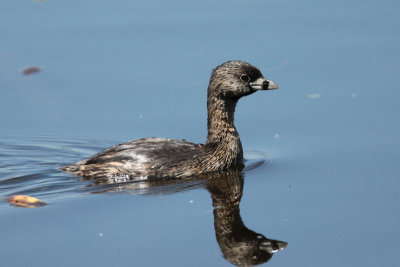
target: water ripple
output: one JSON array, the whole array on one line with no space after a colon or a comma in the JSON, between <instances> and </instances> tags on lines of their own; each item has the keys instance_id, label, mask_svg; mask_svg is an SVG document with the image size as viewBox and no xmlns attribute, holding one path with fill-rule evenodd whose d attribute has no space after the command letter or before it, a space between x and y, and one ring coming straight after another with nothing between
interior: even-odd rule
<instances>
[{"instance_id":1,"label":"water ripple","mask_svg":"<svg viewBox=\"0 0 400 267\"><path fill-rule=\"evenodd\" d=\"M281 154L274 151L269 151L267 152L254 149L246 149L244 152L245 157L246 161L246 166L244 170L246 172L252 172L257 173L265 171L267 169L274 168L282 164L282 156Z\"/></svg>"}]
</instances>

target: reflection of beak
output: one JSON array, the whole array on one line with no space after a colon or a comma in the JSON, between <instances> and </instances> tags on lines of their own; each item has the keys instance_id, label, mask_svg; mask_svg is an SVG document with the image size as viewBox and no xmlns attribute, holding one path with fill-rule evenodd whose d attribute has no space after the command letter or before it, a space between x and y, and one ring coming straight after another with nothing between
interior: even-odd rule
<instances>
[{"instance_id":1,"label":"reflection of beak","mask_svg":"<svg viewBox=\"0 0 400 267\"><path fill-rule=\"evenodd\" d=\"M253 82L251 82L249 83L250 87L251 87L255 90L269 90L278 89L278 88L277 84L270 80L268 80L264 78L259 78Z\"/></svg>"},{"instance_id":2,"label":"reflection of beak","mask_svg":"<svg viewBox=\"0 0 400 267\"><path fill-rule=\"evenodd\" d=\"M288 243L283 241L275 240L265 240L259 245L259 249L266 251L270 253L274 253L280 250L281 250L285 249Z\"/></svg>"}]
</instances>

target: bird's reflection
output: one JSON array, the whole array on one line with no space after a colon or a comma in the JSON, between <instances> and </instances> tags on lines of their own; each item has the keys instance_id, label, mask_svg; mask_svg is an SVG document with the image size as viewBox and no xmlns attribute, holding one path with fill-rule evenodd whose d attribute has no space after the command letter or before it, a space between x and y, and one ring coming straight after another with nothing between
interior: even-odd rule
<instances>
[{"instance_id":1,"label":"bird's reflection","mask_svg":"<svg viewBox=\"0 0 400 267\"><path fill-rule=\"evenodd\" d=\"M109 192L115 192L151 195L168 194L176 193L195 188L205 188L210 192L214 209L214 223L216 238L225 259L231 263L238 266L251 266L267 262L275 252L285 249L287 245L286 242L266 238L264 235L255 232L247 228L244 224L240 215L239 205L242 197L244 181L242 170L235 170L228 173L211 176L203 176L190 179L175 179L135 181L120 182L116 183L116 179L110 179L96 180L95 185L96 193Z\"/></svg>"},{"instance_id":2,"label":"bird's reflection","mask_svg":"<svg viewBox=\"0 0 400 267\"><path fill-rule=\"evenodd\" d=\"M269 239L263 235L255 232L247 228L241 219L239 205L243 191L243 178L241 172L235 172L229 174L223 175L215 179L210 179L207 183L207 188L211 195L214 208L214 224L216 237L217 241L226 260L238 266L251 266L267 262L276 251L286 248L287 242Z\"/></svg>"}]
</instances>

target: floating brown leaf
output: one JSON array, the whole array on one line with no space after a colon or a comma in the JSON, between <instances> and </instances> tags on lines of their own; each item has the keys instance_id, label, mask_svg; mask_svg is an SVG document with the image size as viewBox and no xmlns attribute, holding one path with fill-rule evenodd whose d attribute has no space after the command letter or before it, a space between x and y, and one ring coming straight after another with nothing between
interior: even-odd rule
<instances>
[{"instance_id":1,"label":"floating brown leaf","mask_svg":"<svg viewBox=\"0 0 400 267\"><path fill-rule=\"evenodd\" d=\"M37 198L25 195L13 195L6 198L6 200L11 204L18 207L31 208L40 207L48 204L46 203L41 200Z\"/></svg>"}]
</instances>

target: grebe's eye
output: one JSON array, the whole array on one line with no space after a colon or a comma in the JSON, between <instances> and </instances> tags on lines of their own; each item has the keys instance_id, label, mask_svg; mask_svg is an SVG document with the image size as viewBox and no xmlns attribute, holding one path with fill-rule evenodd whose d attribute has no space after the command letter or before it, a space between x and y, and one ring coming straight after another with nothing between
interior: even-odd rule
<instances>
[{"instance_id":1,"label":"grebe's eye","mask_svg":"<svg viewBox=\"0 0 400 267\"><path fill-rule=\"evenodd\" d=\"M240 77L241 80L245 82L249 82L250 81L250 77L246 74L242 74Z\"/></svg>"}]
</instances>

